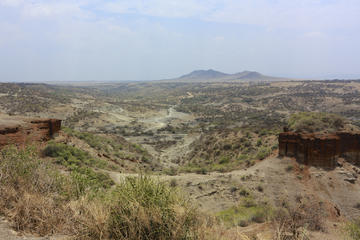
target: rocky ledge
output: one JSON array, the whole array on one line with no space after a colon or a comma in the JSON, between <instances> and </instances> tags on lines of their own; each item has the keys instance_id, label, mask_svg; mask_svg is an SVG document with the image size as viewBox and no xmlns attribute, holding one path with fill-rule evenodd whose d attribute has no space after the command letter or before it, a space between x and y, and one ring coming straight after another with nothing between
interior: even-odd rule
<instances>
[{"instance_id":1,"label":"rocky ledge","mask_svg":"<svg viewBox=\"0 0 360 240\"><path fill-rule=\"evenodd\" d=\"M332 134L316 133L306 133L284 132L279 134L279 156L285 156L294 157L301 163L330 169L335 168L339 157L343 157L348 161L358 165L360 164L360 132L337 132Z\"/></svg>"},{"instance_id":2,"label":"rocky ledge","mask_svg":"<svg viewBox=\"0 0 360 240\"><path fill-rule=\"evenodd\" d=\"M57 119L29 119L21 117L17 117L3 116L0 115L0 149L7 145L12 144L17 146L21 146L29 143L49 141L48 140L61 129L61 120Z\"/></svg>"}]
</instances>

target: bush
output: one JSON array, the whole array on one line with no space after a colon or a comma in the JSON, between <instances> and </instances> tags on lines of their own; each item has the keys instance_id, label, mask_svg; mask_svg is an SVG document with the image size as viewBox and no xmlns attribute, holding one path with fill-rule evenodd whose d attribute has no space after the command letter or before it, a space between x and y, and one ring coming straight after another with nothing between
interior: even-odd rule
<instances>
[{"instance_id":1,"label":"bush","mask_svg":"<svg viewBox=\"0 0 360 240\"><path fill-rule=\"evenodd\" d=\"M230 157L226 156L222 156L219 161L219 164L226 164L230 162Z\"/></svg>"},{"instance_id":2,"label":"bush","mask_svg":"<svg viewBox=\"0 0 360 240\"><path fill-rule=\"evenodd\" d=\"M263 186L259 185L258 187L257 185L257 189L259 192L263 192L264 190Z\"/></svg>"},{"instance_id":3,"label":"bush","mask_svg":"<svg viewBox=\"0 0 360 240\"><path fill-rule=\"evenodd\" d=\"M195 173L196 172L198 174L206 175L207 173L207 169L203 167L201 168L196 169Z\"/></svg>"}]
</instances>

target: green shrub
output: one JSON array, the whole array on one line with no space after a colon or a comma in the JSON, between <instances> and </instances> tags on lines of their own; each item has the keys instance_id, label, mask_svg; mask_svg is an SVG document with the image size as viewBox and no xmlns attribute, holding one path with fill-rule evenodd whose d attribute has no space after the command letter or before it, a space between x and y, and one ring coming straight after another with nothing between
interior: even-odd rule
<instances>
[{"instance_id":1,"label":"green shrub","mask_svg":"<svg viewBox=\"0 0 360 240\"><path fill-rule=\"evenodd\" d=\"M144 148L137 144L133 144L133 147L140 153L146 153L146 150Z\"/></svg>"},{"instance_id":2,"label":"green shrub","mask_svg":"<svg viewBox=\"0 0 360 240\"><path fill-rule=\"evenodd\" d=\"M207 169L203 167L201 168L196 169L196 171L194 171L198 174L201 174L206 175L207 173Z\"/></svg>"},{"instance_id":3,"label":"green shrub","mask_svg":"<svg viewBox=\"0 0 360 240\"><path fill-rule=\"evenodd\" d=\"M258 185L256 189L260 192L263 192L264 190L263 186L259 185L259 187Z\"/></svg>"},{"instance_id":4,"label":"green shrub","mask_svg":"<svg viewBox=\"0 0 360 240\"><path fill-rule=\"evenodd\" d=\"M231 150L232 149L232 145L230 144L224 144L223 146L223 150Z\"/></svg>"},{"instance_id":5,"label":"green shrub","mask_svg":"<svg viewBox=\"0 0 360 240\"><path fill-rule=\"evenodd\" d=\"M222 156L219 161L219 164L226 164L230 162L230 157L228 156Z\"/></svg>"},{"instance_id":6,"label":"green shrub","mask_svg":"<svg viewBox=\"0 0 360 240\"><path fill-rule=\"evenodd\" d=\"M245 189L241 189L240 194L242 196L249 196L250 195L249 191Z\"/></svg>"}]
</instances>

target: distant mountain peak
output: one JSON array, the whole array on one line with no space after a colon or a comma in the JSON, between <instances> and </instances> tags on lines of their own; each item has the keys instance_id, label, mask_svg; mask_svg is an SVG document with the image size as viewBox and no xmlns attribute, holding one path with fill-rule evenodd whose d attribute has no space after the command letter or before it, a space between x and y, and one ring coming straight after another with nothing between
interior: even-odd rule
<instances>
[{"instance_id":1,"label":"distant mountain peak","mask_svg":"<svg viewBox=\"0 0 360 240\"><path fill-rule=\"evenodd\" d=\"M207 69L209 70L196 70L188 74L181 76L180 79L188 78L205 79L219 78L229 75L218 71L216 71L212 69Z\"/></svg>"}]
</instances>

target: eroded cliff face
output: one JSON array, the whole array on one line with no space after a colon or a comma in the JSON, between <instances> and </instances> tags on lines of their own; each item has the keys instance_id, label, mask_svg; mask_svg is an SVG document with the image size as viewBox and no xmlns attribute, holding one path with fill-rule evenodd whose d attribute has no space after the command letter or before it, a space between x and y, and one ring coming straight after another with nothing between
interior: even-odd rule
<instances>
[{"instance_id":1,"label":"eroded cliff face","mask_svg":"<svg viewBox=\"0 0 360 240\"><path fill-rule=\"evenodd\" d=\"M9 118L4 119L0 119L0 149L7 145L12 144L19 146L31 143L47 141L56 133L61 129L61 120L55 119L31 119L13 118Z\"/></svg>"},{"instance_id":2,"label":"eroded cliff face","mask_svg":"<svg viewBox=\"0 0 360 240\"><path fill-rule=\"evenodd\" d=\"M339 132L332 134L310 133L312 134L289 132L284 132L279 134L279 155L284 156L295 157L300 163L332 169L336 167L337 159L339 157L343 157L347 160L352 162L355 164L360 164L360 133Z\"/></svg>"}]
</instances>

